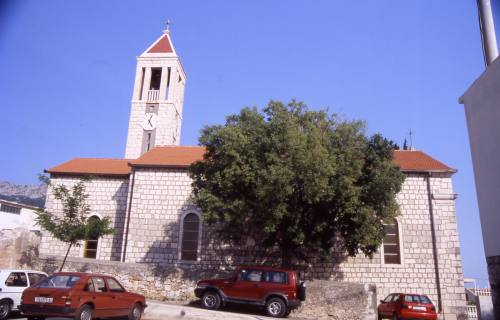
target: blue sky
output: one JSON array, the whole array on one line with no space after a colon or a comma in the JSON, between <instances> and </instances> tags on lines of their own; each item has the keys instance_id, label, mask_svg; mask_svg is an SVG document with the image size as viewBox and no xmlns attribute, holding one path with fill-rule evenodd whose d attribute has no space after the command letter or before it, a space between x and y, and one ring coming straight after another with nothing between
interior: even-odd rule
<instances>
[{"instance_id":1,"label":"blue sky","mask_svg":"<svg viewBox=\"0 0 500 320\"><path fill-rule=\"evenodd\" d=\"M95 158L124 158L136 62L136 58L160 37L167 19L171 21L172 41L187 74L181 141L181 145L196 145L200 127L225 122L225 116L236 113L245 106L264 107L270 99L287 102L293 98L303 101L312 109L324 109L343 114L346 118L367 120L369 134L378 133L402 145L411 127L414 147L459 171L453 177L454 191L459 194L456 203L464 276L476 278L483 287L487 277L464 108L457 100L485 69L481 46L476 2L472 0L286 1L136 1L114 0L58 1L0 1L0 93L2 108L0 127L3 155L0 159L0 179L17 184L38 184L37 174L76 157ZM500 3L493 1L494 18L500 19Z\"/></svg>"}]
</instances>

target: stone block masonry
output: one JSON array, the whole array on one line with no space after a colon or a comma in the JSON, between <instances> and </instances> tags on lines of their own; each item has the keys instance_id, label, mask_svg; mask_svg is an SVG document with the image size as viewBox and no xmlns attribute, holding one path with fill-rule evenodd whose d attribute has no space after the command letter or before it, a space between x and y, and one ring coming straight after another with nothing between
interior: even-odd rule
<instances>
[{"instance_id":1,"label":"stone block masonry","mask_svg":"<svg viewBox=\"0 0 500 320\"><path fill-rule=\"evenodd\" d=\"M100 259L119 261L121 256L121 246L123 239L123 235L125 224L125 216L127 205L127 199L129 190L128 179L120 178L97 178L86 184L86 193L90 195L87 201L91 208L91 212L90 216L96 216L101 219L106 216L110 218L111 223L111 227L116 229L117 233L103 237L99 240L98 245L97 258ZM40 246L40 253L50 254L65 255L68 246L53 237L48 231L43 230L43 240ZM55 200L49 187L45 207L49 212L62 214L62 207L61 203ZM80 177L72 176L56 177L54 176L50 178L53 185L65 184L69 189L80 180ZM83 256L86 243L82 243L80 247L73 247L70 252L71 256Z\"/></svg>"},{"instance_id":2,"label":"stone block masonry","mask_svg":"<svg viewBox=\"0 0 500 320\"><path fill-rule=\"evenodd\" d=\"M383 248L371 259L361 254L354 258L348 258L339 245L332 255L332 263L325 263L311 255L309 263L294 263L301 279L314 280L340 281L348 283L374 284L377 288L376 296L377 301L394 292L427 294L440 311L440 316L450 320L461 318L466 308L461 259L451 178L452 173L406 173L407 177L397 198L402 213L397 219L400 230L400 264L384 264ZM98 178L92 184L92 197L100 192L103 196L93 204L93 211L109 215L117 226L122 227L116 235L102 237L100 244L98 260L120 260L119 256L124 254L120 245L126 235L128 239L125 262L146 265L156 268L176 268L190 272L208 272L221 273L248 264L250 254L253 265L280 267L280 248L266 248L261 245L261 236L255 235L256 246L249 248L244 245L231 246L224 244L217 234L216 227L201 225L197 261L181 260L182 234L182 219L186 213L195 212L202 216L202 212L188 201L191 191L191 182L185 168L139 168L135 174L135 185L132 199L128 180ZM40 253L54 255L65 255L65 247L44 233ZM130 205L130 220L128 236L123 227L128 218L128 205ZM82 257L81 248L70 252L71 257ZM60 209L50 196L46 199L56 211ZM128 199L127 206L123 200L127 192ZM120 194L118 206L115 194ZM68 184L73 178L64 178Z\"/></svg>"}]
</instances>

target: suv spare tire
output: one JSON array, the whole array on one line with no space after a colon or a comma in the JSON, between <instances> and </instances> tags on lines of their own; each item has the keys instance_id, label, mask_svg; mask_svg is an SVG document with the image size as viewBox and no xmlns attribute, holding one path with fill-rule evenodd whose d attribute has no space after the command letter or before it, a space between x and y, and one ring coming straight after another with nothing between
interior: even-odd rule
<instances>
[{"instance_id":1,"label":"suv spare tire","mask_svg":"<svg viewBox=\"0 0 500 320\"><path fill-rule=\"evenodd\" d=\"M297 298L301 301L305 301L306 299L306 284L305 282L301 282L301 284L299 286L297 294Z\"/></svg>"}]
</instances>

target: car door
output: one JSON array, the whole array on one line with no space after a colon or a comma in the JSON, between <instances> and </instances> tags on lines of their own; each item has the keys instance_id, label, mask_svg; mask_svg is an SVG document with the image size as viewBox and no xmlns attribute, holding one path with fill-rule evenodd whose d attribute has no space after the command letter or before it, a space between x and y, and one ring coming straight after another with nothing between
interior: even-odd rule
<instances>
[{"instance_id":1,"label":"car door","mask_svg":"<svg viewBox=\"0 0 500 320\"><path fill-rule=\"evenodd\" d=\"M255 269L243 269L239 272L237 276L230 280L226 288L225 293L229 300L256 300L261 298L262 284L264 272L262 269Z\"/></svg>"},{"instance_id":2,"label":"car door","mask_svg":"<svg viewBox=\"0 0 500 320\"><path fill-rule=\"evenodd\" d=\"M290 280L288 275L286 271L270 270L266 270L265 277L265 284L262 291L262 299L266 295L273 292L277 293L281 293L285 295L287 299L294 299L293 295L294 291L293 289L293 285L290 285Z\"/></svg>"},{"instance_id":3,"label":"car door","mask_svg":"<svg viewBox=\"0 0 500 320\"><path fill-rule=\"evenodd\" d=\"M94 317L108 317L113 315L110 309L111 303L111 294L108 289L105 281L103 277L94 277L89 278L87 285L88 290L88 294L87 301L91 301L94 305Z\"/></svg>"},{"instance_id":4,"label":"car door","mask_svg":"<svg viewBox=\"0 0 500 320\"><path fill-rule=\"evenodd\" d=\"M106 281L107 281L111 299L110 300L110 312L114 315L128 315L132 308L135 301L128 295L127 295L125 290L114 278L106 277Z\"/></svg>"},{"instance_id":5,"label":"car door","mask_svg":"<svg viewBox=\"0 0 500 320\"><path fill-rule=\"evenodd\" d=\"M29 286L27 277L25 272L15 271L17 272L11 272L6 279L5 284L6 290L2 293L9 293L5 296L8 296L12 298L14 302L13 305L13 310L17 310L17 307L20 303L20 299L23 291Z\"/></svg>"},{"instance_id":6,"label":"car door","mask_svg":"<svg viewBox=\"0 0 500 320\"><path fill-rule=\"evenodd\" d=\"M29 282L28 286L30 286L36 283L41 280L46 278L47 276L46 274L40 273L28 272L28 276Z\"/></svg>"},{"instance_id":7,"label":"car door","mask_svg":"<svg viewBox=\"0 0 500 320\"><path fill-rule=\"evenodd\" d=\"M393 295L391 294L387 296L379 306L379 311L382 316L388 316L389 312L388 310L389 308L389 304L391 300L392 302Z\"/></svg>"},{"instance_id":8,"label":"car door","mask_svg":"<svg viewBox=\"0 0 500 320\"><path fill-rule=\"evenodd\" d=\"M395 294L394 293L393 298L388 304L388 314L391 318L393 314L398 311L398 303L400 299L401 295L402 294Z\"/></svg>"}]
</instances>

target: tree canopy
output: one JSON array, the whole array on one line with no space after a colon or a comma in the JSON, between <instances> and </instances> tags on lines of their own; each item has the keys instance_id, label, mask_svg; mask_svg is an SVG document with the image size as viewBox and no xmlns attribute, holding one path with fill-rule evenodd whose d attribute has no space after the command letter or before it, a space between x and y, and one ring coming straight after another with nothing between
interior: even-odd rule
<instances>
[{"instance_id":1,"label":"tree canopy","mask_svg":"<svg viewBox=\"0 0 500 320\"><path fill-rule=\"evenodd\" d=\"M198 143L208 150L203 160L190 165L190 176L193 180L193 195L191 199L203 212L203 218L210 226L222 221L220 232L227 243L236 243L258 233L263 233L265 237L264 246L278 244L281 248L282 268L291 268L291 261L294 256L301 260L307 260L307 252L317 252L323 260L329 260L333 246L338 244L351 257L361 251L371 258L379 248L385 235L383 223L390 221L400 213L395 197L404 181L404 176L394 161L394 144L377 133L369 138L365 135L366 124L361 121L346 121L336 115L328 116L328 110L310 111L304 103L293 100L286 105L281 102L271 100L261 113L256 107L242 109L239 114L228 116L225 125L203 126Z\"/></svg>"},{"instance_id":2,"label":"tree canopy","mask_svg":"<svg viewBox=\"0 0 500 320\"><path fill-rule=\"evenodd\" d=\"M58 185L52 185L50 179L43 175L39 175L39 180L52 187L51 191L55 199L60 201L62 206L62 215L49 212L46 208L38 208L35 212L36 216L35 220L37 225L51 233L53 237L69 245L66 254L59 271L61 271L65 263L68 254L72 246L81 246L81 241L96 239L104 235L116 233L116 229L109 227L110 221L108 217L103 217L103 219L90 219L91 209L87 202L88 195L86 191L85 183L91 183L92 175L85 175L70 189L66 186L62 184Z\"/></svg>"}]
</instances>

